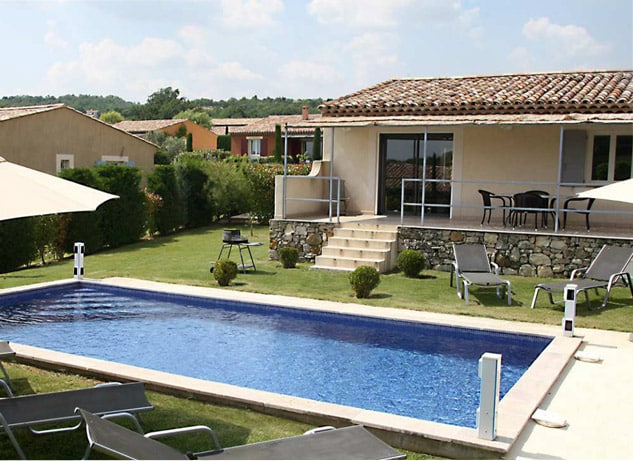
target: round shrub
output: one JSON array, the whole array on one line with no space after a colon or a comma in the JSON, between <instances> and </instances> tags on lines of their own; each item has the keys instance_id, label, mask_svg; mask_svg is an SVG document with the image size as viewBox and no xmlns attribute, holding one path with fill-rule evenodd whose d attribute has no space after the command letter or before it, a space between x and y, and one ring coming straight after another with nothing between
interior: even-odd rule
<instances>
[{"instance_id":1,"label":"round shrub","mask_svg":"<svg viewBox=\"0 0 633 461\"><path fill-rule=\"evenodd\" d=\"M397 265L400 270L403 271L406 276L412 278L417 277L421 270L425 269L426 261L425 255L416 250L406 249L399 254L397 260Z\"/></svg>"},{"instance_id":2,"label":"round shrub","mask_svg":"<svg viewBox=\"0 0 633 461\"><path fill-rule=\"evenodd\" d=\"M350 283L357 298L367 298L372 290L378 286L380 282L380 276L378 271L374 267L368 266L360 266L353 271L349 276Z\"/></svg>"},{"instance_id":3,"label":"round shrub","mask_svg":"<svg viewBox=\"0 0 633 461\"><path fill-rule=\"evenodd\" d=\"M215 279L220 286L228 286L231 280L235 279L238 271L237 264L233 261L226 259L222 259L217 261L213 270L213 274Z\"/></svg>"},{"instance_id":4,"label":"round shrub","mask_svg":"<svg viewBox=\"0 0 633 461\"><path fill-rule=\"evenodd\" d=\"M283 268L295 268L298 260L299 254L297 248L293 247L283 247L279 249L279 256L281 263L282 261Z\"/></svg>"}]
</instances>

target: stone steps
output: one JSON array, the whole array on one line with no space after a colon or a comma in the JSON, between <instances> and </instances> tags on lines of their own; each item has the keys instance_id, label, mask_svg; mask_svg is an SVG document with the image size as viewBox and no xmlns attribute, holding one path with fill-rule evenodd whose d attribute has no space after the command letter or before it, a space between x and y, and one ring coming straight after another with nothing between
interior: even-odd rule
<instances>
[{"instance_id":1,"label":"stone steps","mask_svg":"<svg viewBox=\"0 0 633 461\"><path fill-rule=\"evenodd\" d=\"M328 243L322 249L322 254L315 258L314 269L323 269L347 271L351 271L361 266L372 266L382 273L390 271L395 265L397 254L398 235L396 226L389 226L354 224L348 224L344 227L336 228L333 236L328 239Z\"/></svg>"}]
</instances>

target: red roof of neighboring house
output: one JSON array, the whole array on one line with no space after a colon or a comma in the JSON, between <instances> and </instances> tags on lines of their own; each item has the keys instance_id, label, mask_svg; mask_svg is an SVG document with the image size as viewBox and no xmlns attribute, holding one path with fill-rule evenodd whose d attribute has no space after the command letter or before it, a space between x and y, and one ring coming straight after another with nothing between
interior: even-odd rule
<instances>
[{"instance_id":1,"label":"red roof of neighboring house","mask_svg":"<svg viewBox=\"0 0 633 461\"><path fill-rule=\"evenodd\" d=\"M316 127L292 127L293 124L297 124L308 121L313 122L321 118L320 114L309 114L307 119L301 115L274 115L259 119L256 119L251 123L245 126L234 127L229 131L233 135L256 135L275 134L275 125L280 125L282 129L282 134L285 129L285 125L288 124L288 133L291 135L313 135Z\"/></svg>"},{"instance_id":2,"label":"red roof of neighboring house","mask_svg":"<svg viewBox=\"0 0 633 461\"><path fill-rule=\"evenodd\" d=\"M560 72L460 77L392 79L325 103L320 106L323 117L386 116L404 116L522 114L615 113L633 113L633 70L617 70L613 71L594 71Z\"/></svg>"}]
</instances>

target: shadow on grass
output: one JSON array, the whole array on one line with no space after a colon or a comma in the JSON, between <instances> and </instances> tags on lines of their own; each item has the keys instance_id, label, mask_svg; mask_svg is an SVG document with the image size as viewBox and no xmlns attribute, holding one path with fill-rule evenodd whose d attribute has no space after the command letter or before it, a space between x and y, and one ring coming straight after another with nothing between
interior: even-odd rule
<instances>
[{"instance_id":1,"label":"shadow on grass","mask_svg":"<svg viewBox=\"0 0 633 461\"><path fill-rule=\"evenodd\" d=\"M387 293L377 293L375 294L371 294L365 299L387 299L392 298L392 295Z\"/></svg>"}]
</instances>

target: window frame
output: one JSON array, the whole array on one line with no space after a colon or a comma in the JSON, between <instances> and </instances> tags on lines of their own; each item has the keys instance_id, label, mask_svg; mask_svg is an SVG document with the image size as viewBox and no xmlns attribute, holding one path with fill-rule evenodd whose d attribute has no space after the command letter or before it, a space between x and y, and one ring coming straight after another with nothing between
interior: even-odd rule
<instances>
[{"instance_id":1,"label":"window frame","mask_svg":"<svg viewBox=\"0 0 633 461\"><path fill-rule=\"evenodd\" d=\"M70 169L74 168L74 155L72 154L56 154L56 173L59 174L62 170L66 169ZM63 162L68 162L68 166L67 167L63 167Z\"/></svg>"},{"instance_id":2,"label":"window frame","mask_svg":"<svg viewBox=\"0 0 633 461\"><path fill-rule=\"evenodd\" d=\"M623 129L619 130L615 129L606 130L593 130L588 132L588 140L586 148L585 183L590 184L604 184L619 181L615 179L616 154L617 140L618 136L633 136L633 131ZM595 137L608 136L609 140L608 166L607 179L593 179L592 175L594 160L594 149ZM629 178L633 178L633 151L631 154L631 172Z\"/></svg>"}]
</instances>

